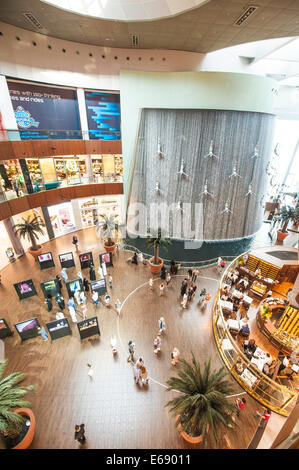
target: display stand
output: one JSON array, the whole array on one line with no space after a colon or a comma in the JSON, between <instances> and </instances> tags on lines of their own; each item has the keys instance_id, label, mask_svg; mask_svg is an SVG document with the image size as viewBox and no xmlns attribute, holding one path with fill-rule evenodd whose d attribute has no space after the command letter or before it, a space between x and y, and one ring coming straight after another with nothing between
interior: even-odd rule
<instances>
[{"instance_id":1,"label":"display stand","mask_svg":"<svg viewBox=\"0 0 299 470\"><path fill-rule=\"evenodd\" d=\"M80 254L79 257L81 269L89 268L91 263L93 264L93 257L92 252L88 252L86 253Z\"/></svg>"},{"instance_id":2,"label":"display stand","mask_svg":"<svg viewBox=\"0 0 299 470\"><path fill-rule=\"evenodd\" d=\"M107 267L113 266L112 253L110 252L104 252L106 253L99 254L100 265L101 264L104 262L105 262Z\"/></svg>"},{"instance_id":3,"label":"display stand","mask_svg":"<svg viewBox=\"0 0 299 470\"><path fill-rule=\"evenodd\" d=\"M83 288L83 283L81 279L78 279L74 280L66 282L66 285L69 297L70 297L72 293L76 292L77 290L81 291L85 290Z\"/></svg>"},{"instance_id":4,"label":"display stand","mask_svg":"<svg viewBox=\"0 0 299 470\"><path fill-rule=\"evenodd\" d=\"M60 263L62 268L66 268L75 267L75 263L72 251L68 253L60 254L59 257Z\"/></svg>"},{"instance_id":5,"label":"display stand","mask_svg":"<svg viewBox=\"0 0 299 470\"><path fill-rule=\"evenodd\" d=\"M33 282L32 279L28 280L13 284L16 291L20 300L36 295L37 295L37 293Z\"/></svg>"},{"instance_id":6,"label":"display stand","mask_svg":"<svg viewBox=\"0 0 299 470\"><path fill-rule=\"evenodd\" d=\"M35 316L34 318L18 323L14 325L20 337L22 342L28 339L36 337L39 335L38 331L38 327L40 327L40 325L37 318Z\"/></svg>"},{"instance_id":7,"label":"display stand","mask_svg":"<svg viewBox=\"0 0 299 470\"><path fill-rule=\"evenodd\" d=\"M44 294L45 297L49 296L54 297L55 297L57 293L61 293L60 292L59 284L56 278L55 279L43 282L44 283L40 283L40 285Z\"/></svg>"},{"instance_id":8,"label":"display stand","mask_svg":"<svg viewBox=\"0 0 299 470\"><path fill-rule=\"evenodd\" d=\"M55 265L51 251L46 253L44 253L37 256L38 262L39 260L40 268L41 270L46 269L53 267L55 267Z\"/></svg>"},{"instance_id":9,"label":"display stand","mask_svg":"<svg viewBox=\"0 0 299 470\"><path fill-rule=\"evenodd\" d=\"M2 339L13 335L13 333L7 323L5 319L0 319L0 339Z\"/></svg>"},{"instance_id":10,"label":"display stand","mask_svg":"<svg viewBox=\"0 0 299 470\"><path fill-rule=\"evenodd\" d=\"M105 295L106 291L107 293L107 288L105 279L103 277L103 279L92 281L90 281L90 285L92 293L93 292L98 292L98 295L101 296Z\"/></svg>"},{"instance_id":11,"label":"display stand","mask_svg":"<svg viewBox=\"0 0 299 470\"><path fill-rule=\"evenodd\" d=\"M97 316L78 322L77 325L80 337L81 340L97 334L100 335L100 332Z\"/></svg>"},{"instance_id":12,"label":"display stand","mask_svg":"<svg viewBox=\"0 0 299 470\"><path fill-rule=\"evenodd\" d=\"M49 332L52 341L53 340L69 335L73 335L67 318L63 318L59 320L56 320L49 322L46 323L46 326Z\"/></svg>"}]
</instances>

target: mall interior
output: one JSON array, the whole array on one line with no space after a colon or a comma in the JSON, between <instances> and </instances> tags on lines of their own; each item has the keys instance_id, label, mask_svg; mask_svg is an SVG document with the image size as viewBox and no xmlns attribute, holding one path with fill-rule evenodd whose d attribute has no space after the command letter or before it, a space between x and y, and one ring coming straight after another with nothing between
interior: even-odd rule
<instances>
[{"instance_id":1,"label":"mall interior","mask_svg":"<svg viewBox=\"0 0 299 470\"><path fill-rule=\"evenodd\" d=\"M0 3L0 359L0 449L299 449L299 255L299 0L261 0L250 6L243 0L124 0L68 2L59 0L12 0ZM210 374L222 368L229 387L214 398L194 368L194 383L179 387L174 378L188 379L193 356L203 371L210 360ZM15 401L17 382L5 378L17 372L25 375L24 386L35 386ZM181 403L173 412L168 402L181 397ZM9 416L17 414L19 426Z\"/></svg>"}]
</instances>

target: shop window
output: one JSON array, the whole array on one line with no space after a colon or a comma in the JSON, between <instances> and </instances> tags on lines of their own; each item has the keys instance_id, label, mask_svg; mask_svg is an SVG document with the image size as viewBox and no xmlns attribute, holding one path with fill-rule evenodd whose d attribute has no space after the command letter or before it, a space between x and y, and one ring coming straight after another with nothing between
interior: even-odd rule
<instances>
[{"instance_id":1,"label":"shop window","mask_svg":"<svg viewBox=\"0 0 299 470\"><path fill-rule=\"evenodd\" d=\"M27 191L23 174L18 160L4 160L0 165L1 184L2 190L5 193L6 199L11 199L25 195Z\"/></svg>"},{"instance_id":2,"label":"shop window","mask_svg":"<svg viewBox=\"0 0 299 470\"><path fill-rule=\"evenodd\" d=\"M37 192L44 189L41 168L39 162L40 161L36 158L37 159L26 159L26 162L30 178L34 192Z\"/></svg>"},{"instance_id":3,"label":"shop window","mask_svg":"<svg viewBox=\"0 0 299 470\"><path fill-rule=\"evenodd\" d=\"M96 183L100 183L104 182L104 176L103 165L102 156L100 155L96 156L97 157L93 156L92 159L92 170L95 184Z\"/></svg>"},{"instance_id":4,"label":"shop window","mask_svg":"<svg viewBox=\"0 0 299 470\"><path fill-rule=\"evenodd\" d=\"M48 207L48 211L50 218L55 237L69 233L76 230L71 202L66 203L58 204Z\"/></svg>"},{"instance_id":5,"label":"shop window","mask_svg":"<svg viewBox=\"0 0 299 470\"><path fill-rule=\"evenodd\" d=\"M118 196L110 196L96 197L88 199L83 199L79 200L81 220L82 222L82 227L85 228L95 226L100 217L101 214L110 215L114 215L118 223L121 223L120 217L121 211L121 202Z\"/></svg>"}]
</instances>

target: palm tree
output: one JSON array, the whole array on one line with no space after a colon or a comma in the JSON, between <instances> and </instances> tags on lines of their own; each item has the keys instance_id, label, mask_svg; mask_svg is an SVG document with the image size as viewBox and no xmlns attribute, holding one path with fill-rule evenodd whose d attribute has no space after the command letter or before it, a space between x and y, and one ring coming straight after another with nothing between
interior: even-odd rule
<instances>
[{"instance_id":1,"label":"palm tree","mask_svg":"<svg viewBox=\"0 0 299 470\"><path fill-rule=\"evenodd\" d=\"M286 231L287 233L287 227L290 220L291 220L295 223L299 221L298 212L298 207L295 208L285 205L281 207L280 213L282 224L282 226L281 231L285 233Z\"/></svg>"},{"instance_id":2,"label":"palm tree","mask_svg":"<svg viewBox=\"0 0 299 470\"><path fill-rule=\"evenodd\" d=\"M145 244L146 246L150 248L154 248L154 264L158 265L159 263L159 259L158 261L159 255L159 249L160 247L167 251L167 247L170 243L171 245L171 240L168 238L163 238L162 236L162 232L161 228L158 228L157 235L158 236L150 237L150 236L146 239ZM148 232L150 233L152 232L149 228Z\"/></svg>"},{"instance_id":3,"label":"palm tree","mask_svg":"<svg viewBox=\"0 0 299 470\"><path fill-rule=\"evenodd\" d=\"M15 372L3 378L2 377L8 361L6 360L0 363L0 434L4 436L14 437L20 434L23 422L27 419L25 417L18 414L13 411L14 408L20 408L24 407L31 408L31 403L23 399L27 392L33 389L34 385L25 386L21 385L27 374L18 372Z\"/></svg>"},{"instance_id":4,"label":"palm tree","mask_svg":"<svg viewBox=\"0 0 299 470\"><path fill-rule=\"evenodd\" d=\"M101 233L101 238L103 239L107 238L107 246L112 246L115 244L112 240L113 235L115 232L117 233L119 229L119 225L116 223L114 215L109 215L101 214L102 220L97 223L96 228L96 232L100 231Z\"/></svg>"},{"instance_id":5,"label":"palm tree","mask_svg":"<svg viewBox=\"0 0 299 470\"><path fill-rule=\"evenodd\" d=\"M171 400L166 404L174 416L180 415L180 419L182 430L188 434L194 436L202 436L202 442L205 447L206 443L208 430L212 439L217 444L219 440L219 428L221 424L227 427L231 426L235 423L233 418L236 411L236 406L228 400L227 395L234 391L233 386L228 380L223 380L228 373L224 366L214 371L210 370L211 358L207 363L205 362L203 372L201 366L192 353L192 364L183 359L178 359L182 369L178 371L178 377L172 377L167 381L168 391L174 390L180 392L180 395Z\"/></svg>"},{"instance_id":6,"label":"palm tree","mask_svg":"<svg viewBox=\"0 0 299 470\"><path fill-rule=\"evenodd\" d=\"M22 238L26 237L31 243L31 251L37 251L40 246L36 243L39 238L38 234L45 234L41 227L45 227L44 223L40 216L28 216L26 219L22 217L23 223L16 224L13 228L16 234L17 234Z\"/></svg>"}]
</instances>

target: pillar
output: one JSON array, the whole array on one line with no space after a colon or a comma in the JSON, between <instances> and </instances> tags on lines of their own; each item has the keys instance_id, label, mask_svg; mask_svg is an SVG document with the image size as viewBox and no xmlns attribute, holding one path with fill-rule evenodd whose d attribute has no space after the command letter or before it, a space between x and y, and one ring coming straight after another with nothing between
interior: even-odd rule
<instances>
[{"instance_id":1,"label":"pillar","mask_svg":"<svg viewBox=\"0 0 299 470\"><path fill-rule=\"evenodd\" d=\"M8 235L10 239L11 243L16 255L19 256L23 255L25 252L19 238L15 233L13 228L14 226L14 222L11 216L10 218L4 219L3 222L6 229Z\"/></svg>"},{"instance_id":2,"label":"pillar","mask_svg":"<svg viewBox=\"0 0 299 470\"><path fill-rule=\"evenodd\" d=\"M54 239L55 237L55 236L50 218L47 206L43 206L41 207L45 223L47 232L50 240Z\"/></svg>"}]
</instances>

